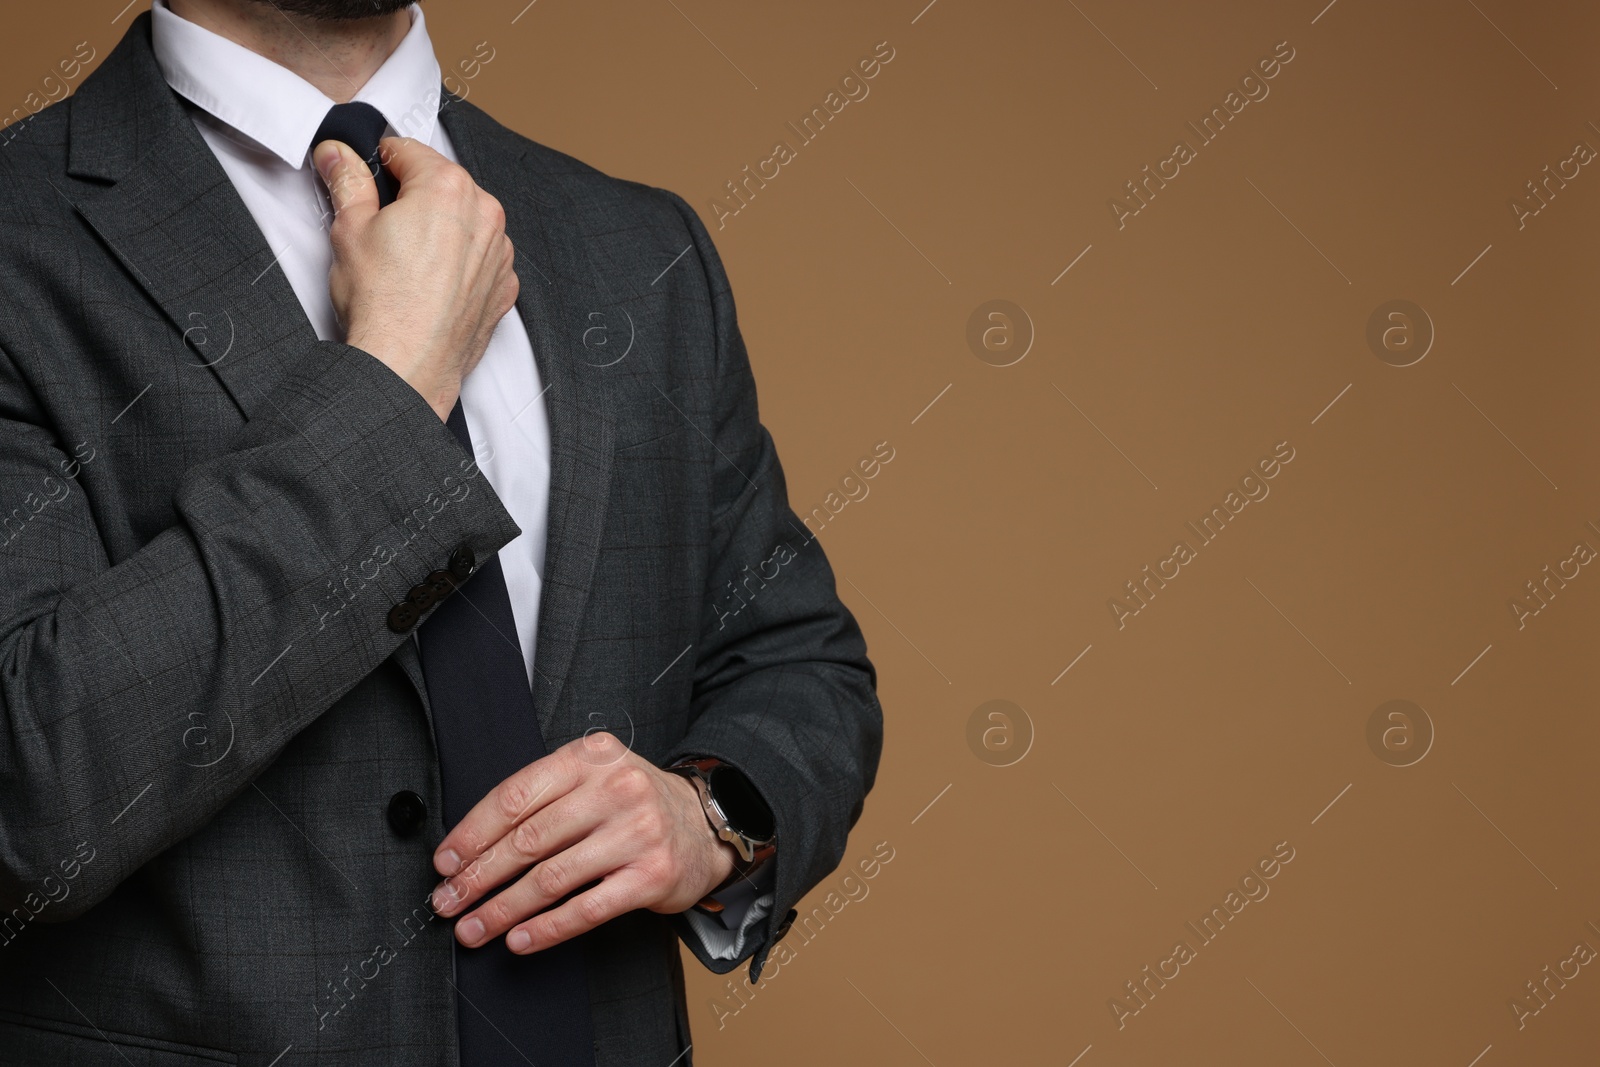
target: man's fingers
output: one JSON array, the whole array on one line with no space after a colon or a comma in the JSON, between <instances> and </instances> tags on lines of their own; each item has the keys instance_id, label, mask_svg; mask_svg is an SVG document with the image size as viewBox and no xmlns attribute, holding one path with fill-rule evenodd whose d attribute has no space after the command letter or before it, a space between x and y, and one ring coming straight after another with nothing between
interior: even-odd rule
<instances>
[{"instance_id":1,"label":"man's fingers","mask_svg":"<svg viewBox=\"0 0 1600 1067\"><path fill-rule=\"evenodd\" d=\"M385 137L379 141L379 158L400 185L403 193L405 185L432 170L442 167L448 168L452 166L447 158L431 147L412 138L400 137Z\"/></svg>"},{"instance_id":2,"label":"man's fingers","mask_svg":"<svg viewBox=\"0 0 1600 1067\"><path fill-rule=\"evenodd\" d=\"M582 790L575 790L540 810L532 817L520 823L508 834L455 876L446 879L434 890L432 901L436 913L447 917L460 913L488 892L542 860L555 854L588 836L602 822L604 814L594 802L584 797Z\"/></svg>"},{"instance_id":3,"label":"man's fingers","mask_svg":"<svg viewBox=\"0 0 1600 1067\"><path fill-rule=\"evenodd\" d=\"M545 912L513 928L506 937L506 945L513 953L526 954L546 949L588 931L641 906L648 891L647 879L642 873L632 869L623 869L604 879L600 884Z\"/></svg>"},{"instance_id":4,"label":"man's fingers","mask_svg":"<svg viewBox=\"0 0 1600 1067\"><path fill-rule=\"evenodd\" d=\"M519 923L534 917L569 893L628 864L636 855L637 847L621 834L592 836L538 864L524 876L456 923L455 930L458 940L468 947L476 947L504 933ZM626 910L642 905L641 901Z\"/></svg>"},{"instance_id":5,"label":"man's fingers","mask_svg":"<svg viewBox=\"0 0 1600 1067\"><path fill-rule=\"evenodd\" d=\"M449 877L457 874L484 854L522 822L568 793L578 784L577 768L559 749L517 772L490 791L443 839L434 854L434 867L441 876Z\"/></svg>"},{"instance_id":6,"label":"man's fingers","mask_svg":"<svg viewBox=\"0 0 1600 1067\"><path fill-rule=\"evenodd\" d=\"M348 145L334 140L326 140L316 145L313 151L313 160L327 187L337 216L365 217L378 212L380 204L377 187L368 164Z\"/></svg>"}]
</instances>

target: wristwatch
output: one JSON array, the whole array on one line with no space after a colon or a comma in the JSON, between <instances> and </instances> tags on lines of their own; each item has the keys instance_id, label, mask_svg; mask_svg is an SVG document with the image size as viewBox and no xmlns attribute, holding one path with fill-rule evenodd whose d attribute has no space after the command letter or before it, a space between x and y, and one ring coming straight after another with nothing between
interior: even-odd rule
<instances>
[{"instance_id":1,"label":"wristwatch","mask_svg":"<svg viewBox=\"0 0 1600 1067\"><path fill-rule=\"evenodd\" d=\"M694 907L712 914L722 911L722 904L712 896L748 875L776 853L775 819L772 812L753 785L742 772L714 757L704 757L683 760L664 769L688 778L695 786L707 819L718 837L735 847L738 857L730 874Z\"/></svg>"}]
</instances>

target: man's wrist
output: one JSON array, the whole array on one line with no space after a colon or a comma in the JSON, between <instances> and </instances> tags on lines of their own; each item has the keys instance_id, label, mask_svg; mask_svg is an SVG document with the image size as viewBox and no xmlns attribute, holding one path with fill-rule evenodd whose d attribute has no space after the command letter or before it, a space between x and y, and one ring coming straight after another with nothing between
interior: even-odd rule
<instances>
[{"instance_id":1,"label":"man's wrist","mask_svg":"<svg viewBox=\"0 0 1600 1067\"><path fill-rule=\"evenodd\" d=\"M345 343L366 353L387 367L416 391L442 421L447 421L459 397L461 386L460 379L442 379L426 359L405 360L396 355L407 350L404 344L377 333L364 332L358 328L349 331Z\"/></svg>"},{"instance_id":2,"label":"man's wrist","mask_svg":"<svg viewBox=\"0 0 1600 1067\"><path fill-rule=\"evenodd\" d=\"M694 907L704 913L717 914L724 908L716 895L743 881L747 881L776 854L776 843L770 810L743 773L713 757L690 758L678 761L665 769L669 772L685 778L695 793L713 837L732 858L731 868L723 879L706 892ZM713 790L713 779L720 784Z\"/></svg>"},{"instance_id":3,"label":"man's wrist","mask_svg":"<svg viewBox=\"0 0 1600 1067\"><path fill-rule=\"evenodd\" d=\"M727 884L730 878L736 878L735 871L739 858L737 851L732 844L720 838L704 810L699 791L695 783L678 774L669 774L669 777L683 780L680 789L687 791L686 802L700 812L700 820L707 846L709 887L702 890L700 894L702 902Z\"/></svg>"}]
</instances>

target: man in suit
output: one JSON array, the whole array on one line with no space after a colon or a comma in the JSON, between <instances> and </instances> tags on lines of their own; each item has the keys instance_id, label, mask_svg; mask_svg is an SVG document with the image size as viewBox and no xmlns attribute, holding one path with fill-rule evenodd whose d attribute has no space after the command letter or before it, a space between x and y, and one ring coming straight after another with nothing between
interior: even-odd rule
<instances>
[{"instance_id":1,"label":"man in suit","mask_svg":"<svg viewBox=\"0 0 1600 1067\"><path fill-rule=\"evenodd\" d=\"M397 0L158 0L72 98L35 116L0 151L0 1059L17 1064L687 1064L692 1058L678 939L717 974L748 960L755 980L804 893L836 866L876 771L882 728L872 665L820 547L790 510L721 264L701 221L676 195L610 177L512 133L442 87L421 10Z\"/></svg>"}]
</instances>

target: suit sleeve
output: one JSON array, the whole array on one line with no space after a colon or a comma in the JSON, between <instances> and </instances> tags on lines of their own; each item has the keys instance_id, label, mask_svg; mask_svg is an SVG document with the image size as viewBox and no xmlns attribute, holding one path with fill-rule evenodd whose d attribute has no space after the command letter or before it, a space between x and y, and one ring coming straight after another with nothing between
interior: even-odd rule
<instances>
[{"instance_id":1,"label":"suit sleeve","mask_svg":"<svg viewBox=\"0 0 1600 1067\"><path fill-rule=\"evenodd\" d=\"M712 398L707 432L717 448L709 564L701 637L697 644L690 728L667 762L687 756L714 756L744 771L776 816L774 903L744 939L743 954L753 954L749 975L756 980L795 903L840 863L848 837L873 783L882 745L882 714L876 695L876 678L859 625L837 595L833 572L820 544L790 509L783 472L771 437L759 421L755 385L723 265L702 222L682 199L667 193L689 230L709 295L715 335ZM739 960L712 958L681 915L678 930L702 964L717 973L727 973ZM734 587L754 575L760 591L734 613Z\"/></svg>"},{"instance_id":2,"label":"suit sleeve","mask_svg":"<svg viewBox=\"0 0 1600 1067\"><path fill-rule=\"evenodd\" d=\"M39 913L42 921L69 920L89 909L151 858L197 830L270 765L287 743L389 656L407 635L389 629L388 611L462 545L482 561L520 532L481 474L422 398L375 358L347 345L318 341L290 360L229 453L204 458L185 472L173 498L174 522L114 566L96 524L95 465L136 463L136 457L106 455L97 441L59 441L15 361L0 352L0 509L0 598L0 910L21 906L86 843L95 861L83 866L69 898Z\"/></svg>"}]
</instances>

